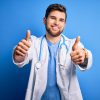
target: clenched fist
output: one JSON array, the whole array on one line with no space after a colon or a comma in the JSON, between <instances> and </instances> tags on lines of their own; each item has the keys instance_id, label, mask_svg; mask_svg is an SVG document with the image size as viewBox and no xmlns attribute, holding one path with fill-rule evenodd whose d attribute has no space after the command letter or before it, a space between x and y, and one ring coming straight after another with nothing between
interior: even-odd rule
<instances>
[{"instance_id":1,"label":"clenched fist","mask_svg":"<svg viewBox=\"0 0 100 100\"><path fill-rule=\"evenodd\" d=\"M72 47L72 51L70 55L71 55L71 57L72 61L76 64L82 64L84 61L86 54L85 56L85 52L84 49L78 46L78 44L80 41L80 37L78 36L75 41L74 45Z\"/></svg>"},{"instance_id":2,"label":"clenched fist","mask_svg":"<svg viewBox=\"0 0 100 100\"><path fill-rule=\"evenodd\" d=\"M19 42L17 46L14 51L14 56L13 54L14 58L15 62L21 63L20 62L24 61L25 58L27 54L28 49L29 51L30 45L30 34L31 36L30 31L29 29L26 34L26 38Z\"/></svg>"}]
</instances>

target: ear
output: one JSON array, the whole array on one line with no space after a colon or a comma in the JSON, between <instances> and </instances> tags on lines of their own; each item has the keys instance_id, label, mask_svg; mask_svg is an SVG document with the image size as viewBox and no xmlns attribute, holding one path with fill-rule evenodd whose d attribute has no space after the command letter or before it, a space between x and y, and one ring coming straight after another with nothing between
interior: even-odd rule
<instances>
[{"instance_id":1,"label":"ear","mask_svg":"<svg viewBox=\"0 0 100 100\"><path fill-rule=\"evenodd\" d=\"M46 24L46 18L44 16L43 21L43 23Z\"/></svg>"}]
</instances>

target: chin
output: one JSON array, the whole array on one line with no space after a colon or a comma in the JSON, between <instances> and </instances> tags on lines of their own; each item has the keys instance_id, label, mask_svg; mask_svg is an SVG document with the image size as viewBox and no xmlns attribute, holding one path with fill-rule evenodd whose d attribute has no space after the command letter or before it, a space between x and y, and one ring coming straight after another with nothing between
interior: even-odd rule
<instances>
[{"instance_id":1,"label":"chin","mask_svg":"<svg viewBox=\"0 0 100 100\"><path fill-rule=\"evenodd\" d=\"M62 33L57 32L59 33L49 33L52 37L56 37L60 35Z\"/></svg>"}]
</instances>

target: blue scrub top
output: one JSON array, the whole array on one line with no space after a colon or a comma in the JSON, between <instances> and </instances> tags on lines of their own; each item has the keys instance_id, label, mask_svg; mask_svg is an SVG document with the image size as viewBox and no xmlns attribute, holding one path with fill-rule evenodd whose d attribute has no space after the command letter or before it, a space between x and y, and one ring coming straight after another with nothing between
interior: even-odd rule
<instances>
[{"instance_id":1,"label":"blue scrub top","mask_svg":"<svg viewBox=\"0 0 100 100\"><path fill-rule=\"evenodd\" d=\"M47 40L49 52L49 58L48 69L48 73L47 86L45 91L41 99L42 100L60 100L61 96L60 98L60 93L59 89L57 85L56 72L56 56L58 48L59 42L55 43L57 44L53 44L48 40Z\"/></svg>"}]
</instances>

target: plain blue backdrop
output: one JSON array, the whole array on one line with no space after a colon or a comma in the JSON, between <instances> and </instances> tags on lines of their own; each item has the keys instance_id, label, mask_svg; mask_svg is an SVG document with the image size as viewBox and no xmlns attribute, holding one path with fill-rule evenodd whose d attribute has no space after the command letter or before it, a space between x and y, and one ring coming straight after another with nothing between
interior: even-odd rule
<instances>
[{"instance_id":1,"label":"plain blue backdrop","mask_svg":"<svg viewBox=\"0 0 100 100\"><path fill-rule=\"evenodd\" d=\"M99 61L100 53L100 0L0 0L0 100L24 100L30 69L30 64L26 65L25 67L21 69L14 65L12 61L12 54L13 48L21 39L25 37L27 28L28 29L30 29L33 35L38 36L38 37L44 34L45 34L45 28L43 23L43 19L45 12L46 9L49 4L56 3L60 3L66 6L68 15L67 23L64 32L64 34L70 38L74 38L80 35L81 39L81 43L82 41L85 46L85 47L91 50L93 54L93 64L91 69L85 72L80 72L82 71L77 70L77 73L84 100L100 100L100 75L99 77L100 71L100 64L99 66L100 59Z\"/></svg>"}]
</instances>

